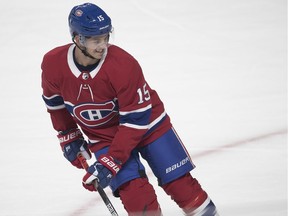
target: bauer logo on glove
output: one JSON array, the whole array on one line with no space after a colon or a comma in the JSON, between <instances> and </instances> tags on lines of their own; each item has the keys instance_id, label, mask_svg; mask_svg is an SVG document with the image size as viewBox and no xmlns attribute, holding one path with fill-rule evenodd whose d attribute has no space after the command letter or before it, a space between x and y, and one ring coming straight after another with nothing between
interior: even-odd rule
<instances>
[{"instance_id":1,"label":"bauer logo on glove","mask_svg":"<svg viewBox=\"0 0 288 216\"><path fill-rule=\"evenodd\" d=\"M106 164L106 168L110 168L110 172L111 170L114 174L115 171L115 175L120 169L119 166L113 162L114 161L105 156L104 156L100 159L101 163L105 166Z\"/></svg>"},{"instance_id":2,"label":"bauer logo on glove","mask_svg":"<svg viewBox=\"0 0 288 216\"><path fill-rule=\"evenodd\" d=\"M101 155L95 163L89 167L86 174L83 178L83 186L88 190L92 191L96 191L96 189L93 184L97 179L98 184L103 188L107 187L109 185L112 178L114 176L120 171L121 167L121 165L116 162L115 161L112 156L106 155Z\"/></svg>"}]
</instances>

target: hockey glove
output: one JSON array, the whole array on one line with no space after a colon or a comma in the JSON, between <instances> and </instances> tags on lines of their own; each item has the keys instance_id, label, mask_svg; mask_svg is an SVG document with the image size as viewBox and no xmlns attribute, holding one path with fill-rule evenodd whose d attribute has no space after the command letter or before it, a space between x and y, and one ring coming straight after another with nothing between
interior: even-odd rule
<instances>
[{"instance_id":1,"label":"hockey glove","mask_svg":"<svg viewBox=\"0 0 288 216\"><path fill-rule=\"evenodd\" d=\"M63 153L64 157L74 166L80 169L83 169L81 163L78 158L77 159L78 154L82 154L83 157L88 160L91 158L91 153L88 148L88 146L82 135L82 134L79 129L74 129L64 132L59 132L58 136Z\"/></svg>"},{"instance_id":2,"label":"hockey glove","mask_svg":"<svg viewBox=\"0 0 288 216\"><path fill-rule=\"evenodd\" d=\"M98 184L103 188L107 187L109 184L113 176L115 176L120 169L121 169L121 165L114 160L111 156L105 155L101 155L95 163L89 167L86 174L83 178L83 184L84 188L90 191L96 191L97 189L94 185L95 181L97 181L96 184Z\"/></svg>"}]
</instances>

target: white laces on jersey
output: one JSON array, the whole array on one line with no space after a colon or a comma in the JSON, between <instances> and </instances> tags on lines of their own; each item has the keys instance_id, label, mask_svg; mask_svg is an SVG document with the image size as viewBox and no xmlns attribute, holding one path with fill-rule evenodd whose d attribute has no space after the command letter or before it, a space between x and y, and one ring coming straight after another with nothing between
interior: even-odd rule
<instances>
[{"instance_id":1,"label":"white laces on jersey","mask_svg":"<svg viewBox=\"0 0 288 216\"><path fill-rule=\"evenodd\" d=\"M78 101L81 95L82 91L83 90L87 90L88 89L89 90L92 101L94 102L94 98L92 89L89 84L81 84L79 88L79 92L77 97L77 101Z\"/></svg>"}]
</instances>

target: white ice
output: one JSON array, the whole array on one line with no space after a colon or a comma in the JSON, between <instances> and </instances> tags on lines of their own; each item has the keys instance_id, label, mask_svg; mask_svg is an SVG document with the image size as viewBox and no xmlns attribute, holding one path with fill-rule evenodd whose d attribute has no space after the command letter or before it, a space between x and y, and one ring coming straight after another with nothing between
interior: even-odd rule
<instances>
[{"instance_id":1,"label":"white ice","mask_svg":"<svg viewBox=\"0 0 288 216\"><path fill-rule=\"evenodd\" d=\"M100 6L111 16L115 30L115 37L113 42L131 53L141 64L147 80L153 88L157 90L163 101L175 127L191 155L197 167L192 173L201 183L215 203L221 216L287 216L287 122L287 76L287 6L285 0L184 0L180 1L166 0L99 0L94 2ZM27 1L5 1L1 3L0 24L1 28L0 43L1 57L0 72L0 96L2 100L0 108L1 137L0 154L1 177L0 182L0 216L85 216L110 215L97 193L90 193L82 188L81 181L84 171L73 168L63 157L48 115L41 97L40 77L41 73L40 65L44 54L51 49L71 41L66 18L72 6L86 1L75 0ZM182 215L181 211L157 185L156 181L148 168L149 176L156 189L164 216ZM108 188L106 192L120 215L126 215L119 199L114 198Z\"/></svg>"}]
</instances>

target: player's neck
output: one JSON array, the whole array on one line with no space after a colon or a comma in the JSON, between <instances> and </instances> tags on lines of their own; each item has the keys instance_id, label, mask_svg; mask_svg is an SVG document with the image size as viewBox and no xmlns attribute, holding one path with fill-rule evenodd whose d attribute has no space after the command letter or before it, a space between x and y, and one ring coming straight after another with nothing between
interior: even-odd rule
<instances>
[{"instance_id":1,"label":"player's neck","mask_svg":"<svg viewBox=\"0 0 288 216\"><path fill-rule=\"evenodd\" d=\"M78 64L85 66L92 65L96 64L99 60L100 59L93 59L89 57L84 55L81 50L77 47L75 47L74 55L75 59L76 60Z\"/></svg>"}]
</instances>

